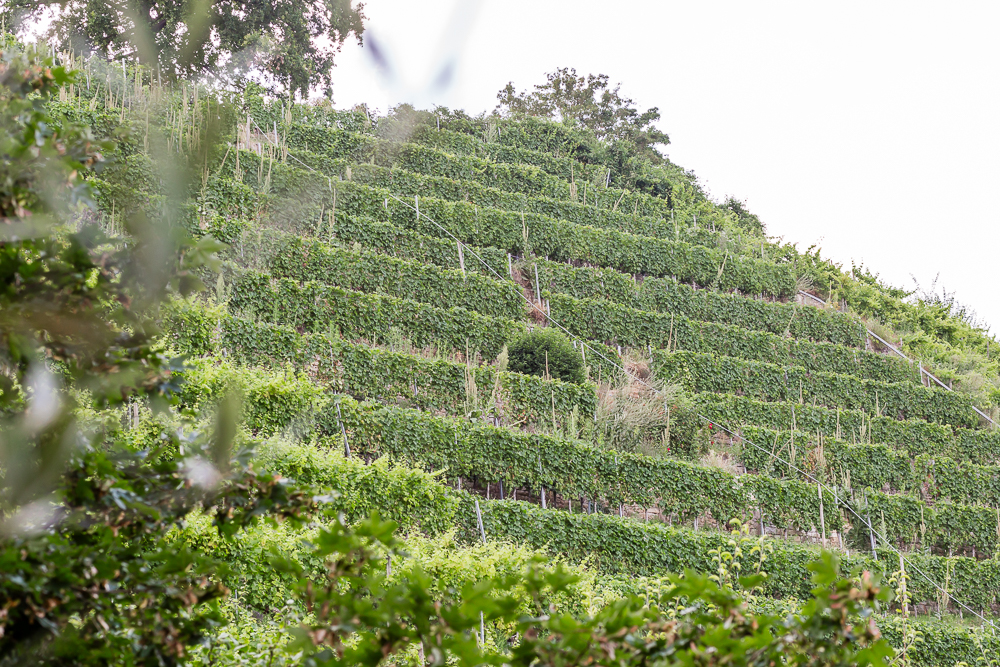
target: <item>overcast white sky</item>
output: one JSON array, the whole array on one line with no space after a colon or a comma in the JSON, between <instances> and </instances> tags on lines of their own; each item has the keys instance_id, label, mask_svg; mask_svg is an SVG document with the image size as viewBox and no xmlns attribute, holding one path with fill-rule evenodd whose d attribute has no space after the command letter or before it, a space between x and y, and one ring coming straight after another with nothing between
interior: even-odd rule
<instances>
[{"instance_id":1,"label":"overcast white sky","mask_svg":"<svg viewBox=\"0 0 1000 667\"><path fill-rule=\"evenodd\" d=\"M520 91L542 81L545 73L563 65L581 73L607 73L642 108L658 106L663 117L658 126L670 135L669 158L696 172L717 200L731 194L745 201L766 223L769 233L805 247L818 242L827 256L849 267L851 260L865 263L895 286L913 287L911 274L927 287L939 272L940 283L974 308L996 331L1000 324L1000 300L997 296L997 246L1000 239L1000 112L1000 2L833 2L671 1L563 2L511 0L462 3L460 15L472 15L463 45L443 38L454 15L455 0L368 0L369 31L384 47L400 74L394 84L379 76L361 47L346 45L334 72L337 107L366 102L382 111L404 100L422 106L438 103L475 113L495 107L497 91L511 80ZM445 52L462 48L451 87L427 94L427 84Z\"/></svg>"}]
</instances>

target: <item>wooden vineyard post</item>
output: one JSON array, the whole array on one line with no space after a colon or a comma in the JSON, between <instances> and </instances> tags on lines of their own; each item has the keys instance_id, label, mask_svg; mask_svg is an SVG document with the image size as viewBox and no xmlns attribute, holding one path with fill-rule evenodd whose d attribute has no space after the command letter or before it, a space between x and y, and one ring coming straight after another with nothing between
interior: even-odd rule
<instances>
[{"instance_id":1,"label":"wooden vineyard post","mask_svg":"<svg viewBox=\"0 0 1000 667\"><path fill-rule=\"evenodd\" d=\"M842 525L839 525L837 533L838 537L838 544L841 550L843 548L842 531ZM837 493L836 486L834 489L835 503L835 507L837 508L838 516L840 512L839 505L839 499ZM844 522L841 519L841 524Z\"/></svg>"},{"instance_id":2,"label":"wooden vineyard post","mask_svg":"<svg viewBox=\"0 0 1000 667\"><path fill-rule=\"evenodd\" d=\"M351 452L348 439L344 425L342 419L340 405L338 401L337 406L338 423L341 429L343 437L345 457L347 458L351 458Z\"/></svg>"},{"instance_id":3,"label":"wooden vineyard post","mask_svg":"<svg viewBox=\"0 0 1000 667\"><path fill-rule=\"evenodd\" d=\"M822 540L822 546L825 550L827 546L825 524L824 507L822 493L822 488L820 484L817 484L817 489L819 500L820 519Z\"/></svg>"},{"instance_id":4,"label":"wooden vineyard post","mask_svg":"<svg viewBox=\"0 0 1000 667\"><path fill-rule=\"evenodd\" d=\"M539 272L538 274L537 262L534 265L536 296L536 303L539 304L539 309L541 302L540 293Z\"/></svg>"},{"instance_id":5,"label":"wooden vineyard post","mask_svg":"<svg viewBox=\"0 0 1000 667\"><path fill-rule=\"evenodd\" d=\"M870 506L867 499L867 494L865 491L864 496L867 513L867 520L870 538L870 543L874 560L877 562L878 558L876 548L876 544L873 531L870 514Z\"/></svg>"},{"instance_id":6,"label":"wooden vineyard post","mask_svg":"<svg viewBox=\"0 0 1000 667\"><path fill-rule=\"evenodd\" d=\"M475 506L478 524L483 544L487 544L480 506L477 498L475 501ZM479 638L481 644L485 643L484 621L483 612L481 612L481 624Z\"/></svg>"}]
</instances>

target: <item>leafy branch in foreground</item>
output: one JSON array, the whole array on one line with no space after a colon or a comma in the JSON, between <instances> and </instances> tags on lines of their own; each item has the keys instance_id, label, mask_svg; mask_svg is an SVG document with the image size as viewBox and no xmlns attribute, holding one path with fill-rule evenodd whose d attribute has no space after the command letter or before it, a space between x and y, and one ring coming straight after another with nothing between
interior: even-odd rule
<instances>
[{"instance_id":1,"label":"leafy branch in foreground","mask_svg":"<svg viewBox=\"0 0 1000 667\"><path fill-rule=\"evenodd\" d=\"M436 600L426 594L431 582L417 569L404 580L389 583L384 574L385 556L401 546L392 536L395 524L374 517L351 529L338 522L321 532L315 543L316 553L327 560L324 583L302 579L298 587L313 617L298 630L291 649L303 652L307 665L378 665L416 644L427 665L581 665L715 664L750 665L884 665L894 651L881 637L872 617L887 596L868 573L847 580L839 575L839 561L829 552L811 566L816 587L799 614L786 616L751 612L740 594L695 571L668 577L672 587L657 601L647 605L641 597L627 596L608 605L589 618L562 613L544 601L577 581L573 575L535 560L521 576L486 579ZM507 642L496 646L480 639L480 628L508 628ZM525 596L534 601L534 615L524 615L517 602ZM757 576L740 580L743 589L752 591L761 579Z\"/></svg>"},{"instance_id":2,"label":"leafy branch in foreground","mask_svg":"<svg viewBox=\"0 0 1000 667\"><path fill-rule=\"evenodd\" d=\"M113 238L87 220L93 204L86 173L99 170L112 143L94 139L90 128L50 114L47 105L60 86L75 82L75 75L34 51L3 50L0 57L0 325L0 664L175 664L189 647L223 619L208 603L227 593L216 577L220 566L212 556L173 543L169 532L196 508L210 513L225 538L267 515L273 520L297 516L314 501L278 476L255 471L246 455L232 457L234 407L225 402L218 408L218 424L210 434L196 429L162 433L160 447L134 453L115 435L82 415L116 415L106 409L126 401L146 401L161 408L172 402L180 363L160 352L153 320L158 304L171 294L188 294L201 286L193 271L215 265L218 244L208 238L193 243L165 220L131 219L128 238Z\"/></svg>"}]
</instances>

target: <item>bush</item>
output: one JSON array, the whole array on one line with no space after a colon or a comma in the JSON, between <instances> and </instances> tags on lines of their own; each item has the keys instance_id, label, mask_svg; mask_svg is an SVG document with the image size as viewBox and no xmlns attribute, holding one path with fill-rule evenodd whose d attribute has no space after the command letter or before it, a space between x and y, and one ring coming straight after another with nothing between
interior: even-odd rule
<instances>
[{"instance_id":1,"label":"bush","mask_svg":"<svg viewBox=\"0 0 1000 667\"><path fill-rule=\"evenodd\" d=\"M586 379L582 358L567 337L554 328L536 328L517 339L509 349L509 370L515 372L543 377L548 373L549 377L573 383L584 383Z\"/></svg>"}]
</instances>

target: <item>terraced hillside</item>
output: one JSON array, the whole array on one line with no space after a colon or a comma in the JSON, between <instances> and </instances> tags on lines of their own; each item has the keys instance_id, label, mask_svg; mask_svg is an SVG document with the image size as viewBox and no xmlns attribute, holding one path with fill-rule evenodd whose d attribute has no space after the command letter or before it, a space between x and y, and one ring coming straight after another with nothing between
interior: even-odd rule
<instances>
[{"instance_id":1,"label":"terraced hillside","mask_svg":"<svg viewBox=\"0 0 1000 667\"><path fill-rule=\"evenodd\" d=\"M714 572L713 549L725 548L734 518L767 550L765 595L791 607L810 593L808 565L824 547L840 552L847 566L908 575L907 590L923 639L908 653L917 665L972 661L995 641L958 621L994 617L1000 606L1000 434L985 417L983 396L940 387L925 376L923 361L905 359L874 334L865 309L821 306L816 294L842 305L865 295L899 299L854 280L836 294L815 287L831 266L774 243L704 196L691 175L672 167L667 195L613 187L609 169L586 158L594 140L578 128L539 119L476 119L443 111L378 118L309 105L288 106L246 96L235 132L204 176L196 227L228 242L227 265L209 298L173 303L167 323L169 346L192 357L182 390L186 407L210 407L232 386L243 395L243 431L270 443L260 455L295 479L333 483L346 515L359 518L374 509L399 522L414 548L414 558L460 575L470 549L497 568L535 548L592 573L594 590L606 597L658 585L658 576L688 568ZM283 606L289 580L252 555L274 547L295 558L297 537L287 529L261 528L230 558L240 607L266 617ZM560 330L586 367L586 382L512 372L510 351L530 330ZM880 620L887 637L905 641L892 612ZM188 538L202 540L194 523Z\"/></svg>"},{"instance_id":2,"label":"terraced hillside","mask_svg":"<svg viewBox=\"0 0 1000 667\"><path fill-rule=\"evenodd\" d=\"M114 231L134 211L158 212L169 198L150 140L150 107L172 154L197 157L201 178L185 192L184 220L192 233L226 242L222 272L204 272L209 291L166 304L161 322L165 352L187 355L176 385L181 404L169 412L130 400L99 428L120 431L132 450L160 452L168 431L184 445L188 416L224 412L234 389L241 398L237 442L254 443L261 467L335 492L321 501L354 522L376 512L399 523L409 556L386 572L397 579L423 567L439 593L493 575L519 572L538 553L581 577L557 607L587 613L632 592L649 598L665 587L665 575L691 569L733 577L722 561L740 545L743 570L767 573L752 605L793 614L811 594L810 567L826 548L839 554L846 569L877 571L901 594L875 621L913 665L946 665L992 659L1000 650L992 624L1000 609L1000 433L996 427L1000 371L985 334L947 312L910 301L860 268L847 273L819 256L770 239L741 209L709 200L692 174L668 162L625 178L600 141L580 126L539 119L397 109L385 118L318 105L266 101L252 90L232 98L191 88L155 92L151 73L88 70L87 86L65 87L51 106L108 134L121 123L132 126L108 169L93 176L103 226ZM325 570L308 545L319 529L260 523L231 542L220 539L209 515L195 512L169 538L228 562L221 581L233 592L222 612L234 622L191 656L196 664L216 664L219 645L235 664L271 664L275 647L287 641L283 620L294 603L295 565L320 581ZM481 642L508 647L510 628L482 625ZM197 128L221 120L217 145L200 146ZM582 368L581 375L566 374L558 357ZM419 664L415 649L398 664Z\"/></svg>"}]
</instances>

